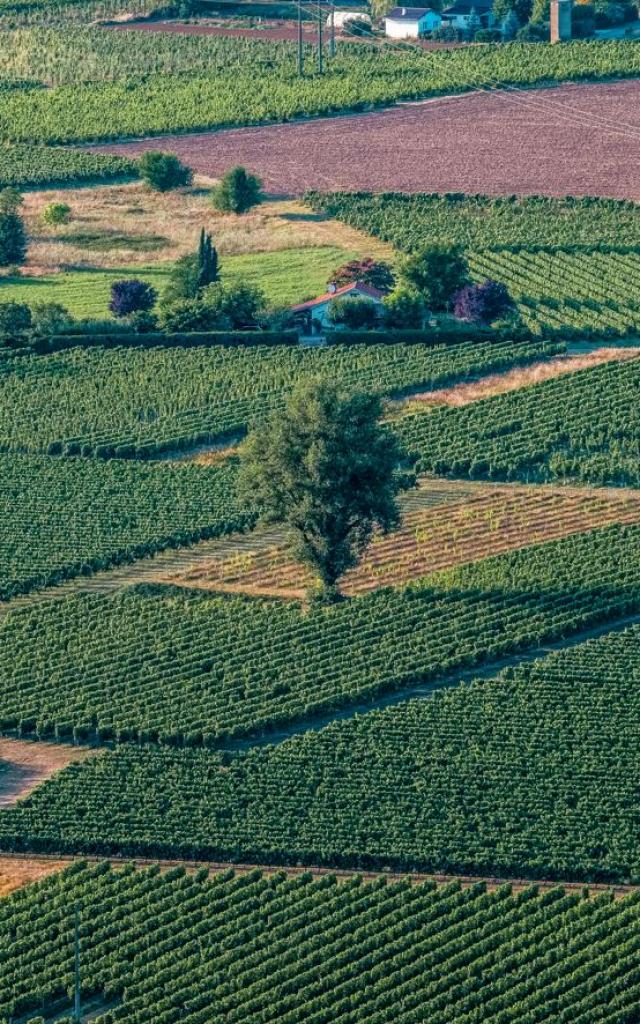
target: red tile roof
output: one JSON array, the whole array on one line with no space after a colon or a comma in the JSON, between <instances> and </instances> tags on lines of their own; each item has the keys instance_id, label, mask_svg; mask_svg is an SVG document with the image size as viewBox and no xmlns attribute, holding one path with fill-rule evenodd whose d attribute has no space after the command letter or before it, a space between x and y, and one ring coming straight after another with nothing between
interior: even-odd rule
<instances>
[{"instance_id":1,"label":"red tile roof","mask_svg":"<svg viewBox=\"0 0 640 1024\"><path fill-rule=\"evenodd\" d=\"M332 292L330 291L316 298L300 304L291 307L291 312L300 312L313 307L323 304L336 298L347 294L355 290L360 294L380 301L384 297L384 293L374 287L362 282L353 282L338 288Z\"/></svg>"}]
</instances>

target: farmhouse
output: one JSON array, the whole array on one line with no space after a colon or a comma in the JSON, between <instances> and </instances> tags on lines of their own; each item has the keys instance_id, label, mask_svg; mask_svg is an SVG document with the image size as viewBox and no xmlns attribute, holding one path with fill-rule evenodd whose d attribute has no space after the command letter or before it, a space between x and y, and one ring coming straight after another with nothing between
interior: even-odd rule
<instances>
[{"instance_id":1,"label":"farmhouse","mask_svg":"<svg viewBox=\"0 0 640 1024\"><path fill-rule=\"evenodd\" d=\"M442 21L444 25L449 25L460 30L470 30L476 28L493 28L495 21L492 9L494 0L456 0L455 3L443 9L442 14Z\"/></svg>"},{"instance_id":2,"label":"farmhouse","mask_svg":"<svg viewBox=\"0 0 640 1024\"><path fill-rule=\"evenodd\" d=\"M314 328L319 331L329 325L329 311L332 303L337 299L352 298L367 298L373 300L376 304L381 306L384 295L381 291L367 284L360 282L354 282L338 288L334 287L324 294L312 300L291 307L291 312L293 317L303 330L309 331Z\"/></svg>"},{"instance_id":3,"label":"farmhouse","mask_svg":"<svg viewBox=\"0 0 640 1024\"><path fill-rule=\"evenodd\" d=\"M396 7L389 12L385 19L385 32L388 37L397 39L412 38L418 38L439 27L442 21L441 15L437 12L430 8L402 7Z\"/></svg>"}]
</instances>

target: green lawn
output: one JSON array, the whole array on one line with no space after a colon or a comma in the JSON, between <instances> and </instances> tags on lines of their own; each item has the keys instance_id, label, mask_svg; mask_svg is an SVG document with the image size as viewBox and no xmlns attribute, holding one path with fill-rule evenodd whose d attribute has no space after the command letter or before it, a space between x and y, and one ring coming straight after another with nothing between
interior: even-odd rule
<instances>
[{"instance_id":1,"label":"green lawn","mask_svg":"<svg viewBox=\"0 0 640 1024\"><path fill-rule=\"evenodd\" d=\"M260 286L264 291L271 305L290 305L325 292L328 277L335 268L356 255L341 248L328 246L291 249L272 252L222 257L222 275L225 280L243 279ZM75 316L102 318L108 315L107 308L112 281L124 278L137 278L150 282L161 294L172 266L168 262L145 266L131 265L119 268L72 271L37 277L7 277L0 279L0 302L18 301L30 304L56 302L63 304Z\"/></svg>"}]
</instances>

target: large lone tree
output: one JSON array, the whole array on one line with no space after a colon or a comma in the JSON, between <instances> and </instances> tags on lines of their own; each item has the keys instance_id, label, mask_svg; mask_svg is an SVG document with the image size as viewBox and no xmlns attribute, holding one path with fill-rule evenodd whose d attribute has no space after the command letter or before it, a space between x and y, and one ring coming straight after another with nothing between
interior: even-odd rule
<instances>
[{"instance_id":1,"label":"large lone tree","mask_svg":"<svg viewBox=\"0 0 640 1024\"><path fill-rule=\"evenodd\" d=\"M382 407L377 397L364 394L347 395L328 381L315 380L294 390L283 412L273 413L266 423L257 428L245 441L241 454L240 493L258 510L262 523L282 523L289 528L297 557L317 574L322 584L321 597L327 601L337 598L336 580L348 569L354 566L376 527L385 533L398 524L399 514L396 498L399 491L415 482L412 472L402 468L407 459L394 435L378 423Z\"/></svg>"}]
</instances>

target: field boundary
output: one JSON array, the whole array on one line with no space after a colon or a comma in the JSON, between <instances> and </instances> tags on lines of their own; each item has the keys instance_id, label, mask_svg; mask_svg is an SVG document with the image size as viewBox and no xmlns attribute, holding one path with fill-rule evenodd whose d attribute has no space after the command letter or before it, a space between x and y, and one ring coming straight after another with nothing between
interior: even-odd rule
<instances>
[{"instance_id":1,"label":"field boundary","mask_svg":"<svg viewBox=\"0 0 640 1024\"><path fill-rule=\"evenodd\" d=\"M0 872L5 860L28 861L34 865L46 865L53 862L64 867L77 863L99 864L106 861L118 868L131 865L136 869L157 867L164 872L182 868L188 873L196 873L204 870L216 874L232 871L239 875L257 872L267 876L279 874L295 877L308 874L316 878L331 876L339 880L346 880L359 877L366 881L374 881L384 878L390 882L407 881L418 884L427 881L433 881L440 886L458 882L463 888L485 883L489 891L505 885L512 885L516 891L537 886L541 891L562 888L568 891L593 894L608 893L619 899L640 890L638 885L623 883L581 882L546 879L531 879L516 877L486 876L383 870L378 871L297 865L293 866L225 861L210 861L114 856L105 857L97 856L16 853L6 854L0 853Z\"/></svg>"}]
</instances>

